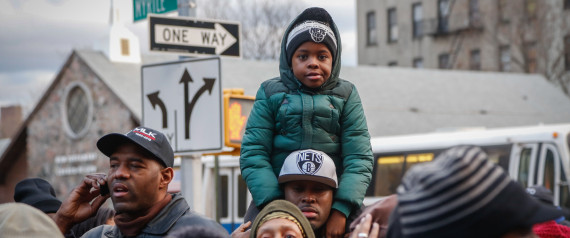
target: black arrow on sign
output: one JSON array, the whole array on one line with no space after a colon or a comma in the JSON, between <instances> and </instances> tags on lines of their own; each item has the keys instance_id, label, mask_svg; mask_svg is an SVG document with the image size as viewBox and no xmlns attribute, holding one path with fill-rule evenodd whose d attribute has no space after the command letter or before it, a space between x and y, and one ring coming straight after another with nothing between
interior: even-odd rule
<instances>
[{"instance_id":1,"label":"black arrow on sign","mask_svg":"<svg viewBox=\"0 0 570 238\"><path fill-rule=\"evenodd\" d=\"M185 113L185 138L189 140L189 126L190 116L191 112L188 111L189 88L189 83L194 81L193 80L186 68L179 83L183 83L184 85L184 93Z\"/></svg>"},{"instance_id":2,"label":"black arrow on sign","mask_svg":"<svg viewBox=\"0 0 570 238\"><path fill-rule=\"evenodd\" d=\"M188 102L189 94L189 83L193 81L190 75L186 69L179 83L184 83L184 90L185 112L185 138L190 140L190 120L193 109L199 97L207 90L210 95L214 85L216 78L203 78L204 84L196 93L193 97L191 102Z\"/></svg>"},{"instance_id":3,"label":"black arrow on sign","mask_svg":"<svg viewBox=\"0 0 570 238\"><path fill-rule=\"evenodd\" d=\"M186 119L187 117L186 122L185 127L186 125L185 137L186 139L190 139L190 135L189 137L190 131L190 116L197 101L200 96L207 90L211 96L211 92L215 82L215 78L203 78L205 84L198 90L192 99L192 101L188 104L187 102L185 109Z\"/></svg>"},{"instance_id":4,"label":"black arrow on sign","mask_svg":"<svg viewBox=\"0 0 570 238\"><path fill-rule=\"evenodd\" d=\"M147 96L154 110L155 108L156 110L156 105L158 104L161 110L162 114L162 122L163 120L162 126L163 128L167 128L168 121L167 120L167 112L166 107L162 100L158 97L159 91L157 91L155 92L147 95Z\"/></svg>"}]
</instances>

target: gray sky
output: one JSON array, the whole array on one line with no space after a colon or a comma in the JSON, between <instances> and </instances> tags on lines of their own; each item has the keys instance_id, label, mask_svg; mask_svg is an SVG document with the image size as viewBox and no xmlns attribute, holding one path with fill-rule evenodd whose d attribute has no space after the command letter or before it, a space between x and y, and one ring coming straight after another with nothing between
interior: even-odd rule
<instances>
[{"instance_id":1,"label":"gray sky","mask_svg":"<svg viewBox=\"0 0 570 238\"><path fill-rule=\"evenodd\" d=\"M25 111L32 110L36 100L40 97L59 71L74 48L85 49L99 49L107 40L109 25L110 0L0 0L0 106L20 104L24 106ZM330 13L337 24L341 33L343 48L343 65L356 65L356 35L355 0L303 0L307 6L317 6L325 8ZM140 38L141 49L143 54L148 52L148 22L144 20L132 23L132 0L115 0L115 4L122 8L120 15L123 23Z\"/></svg>"}]
</instances>

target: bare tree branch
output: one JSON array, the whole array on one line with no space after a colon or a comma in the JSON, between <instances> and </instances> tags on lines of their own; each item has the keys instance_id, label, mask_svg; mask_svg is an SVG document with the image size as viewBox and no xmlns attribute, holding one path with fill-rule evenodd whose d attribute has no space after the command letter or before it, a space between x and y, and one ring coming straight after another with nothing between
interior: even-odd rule
<instances>
[{"instance_id":1,"label":"bare tree branch","mask_svg":"<svg viewBox=\"0 0 570 238\"><path fill-rule=\"evenodd\" d=\"M278 60L280 53L281 39L286 28L296 15L300 13L305 7L300 1L272 0L198 0L198 14L200 17L238 21L242 24L242 50L244 59L269 60Z\"/></svg>"}]
</instances>

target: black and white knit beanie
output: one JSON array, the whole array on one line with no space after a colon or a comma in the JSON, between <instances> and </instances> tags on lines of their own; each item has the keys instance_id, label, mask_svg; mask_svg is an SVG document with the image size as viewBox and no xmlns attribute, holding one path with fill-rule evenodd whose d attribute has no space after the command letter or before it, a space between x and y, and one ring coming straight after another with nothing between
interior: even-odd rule
<instances>
[{"instance_id":1,"label":"black and white knit beanie","mask_svg":"<svg viewBox=\"0 0 570 238\"><path fill-rule=\"evenodd\" d=\"M335 59L338 47L336 38L334 32L331 27L334 25L332 18L324 8L313 7L305 10L298 16L292 25L294 26L287 36L286 47L286 53L289 64L292 60L292 56L297 48L306 41L312 41L316 43L322 43L326 45L331 52L333 59Z\"/></svg>"},{"instance_id":2,"label":"black and white knit beanie","mask_svg":"<svg viewBox=\"0 0 570 238\"><path fill-rule=\"evenodd\" d=\"M554 219L560 217L562 213L552 206L543 205L530 197L519 184L512 180L502 168L487 159L487 155L481 148L473 146L458 146L441 153L434 161L413 166L405 175L398 190L398 206L390 219L398 219L401 233L400 237L409 238L484 237L499 237L518 228L530 228L534 224Z\"/></svg>"}]
</instances>

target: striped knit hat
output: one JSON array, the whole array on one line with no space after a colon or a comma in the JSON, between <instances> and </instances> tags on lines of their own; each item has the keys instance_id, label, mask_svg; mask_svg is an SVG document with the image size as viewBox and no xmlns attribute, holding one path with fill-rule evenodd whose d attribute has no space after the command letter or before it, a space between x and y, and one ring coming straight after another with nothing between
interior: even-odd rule
<instances>
[{"instance_id":1,"label":"striped knit hat","mask_svg":"<svg viewBox=\"0 0 570 238\"><path fill-rule=\"evenodd\" d=\"M325 9L317 7L311 7L303 11L295 20L292 24L295 27L287 34L286 49L286 53L288 64L291 64L292 57L296 49L305 42L310 41L325 44L331 53L333 58L333 63L336 58L338 50L337 40L334 32L332 28L335 23L330 15Z\"/></svg>"},{"instance_id":2,"label":"striped knit hat","mask_svg":"<svg viewBox=\"0 0 570 238\"><path fill-rule=\"evenodd\" d=\"M530 197L521 186L510 179L504 170L487 159L487 154L478 147L468 146L458 146L445 151L432 162L416 165L407 172L398 190L398 204L392 218L398 220L388 229L399 229L400 237L499 237L507 232L522 228L531 228L533 224L550 220L560 217L561 212L556 209L541 204Z\"/></svg>"}]
</instances>

